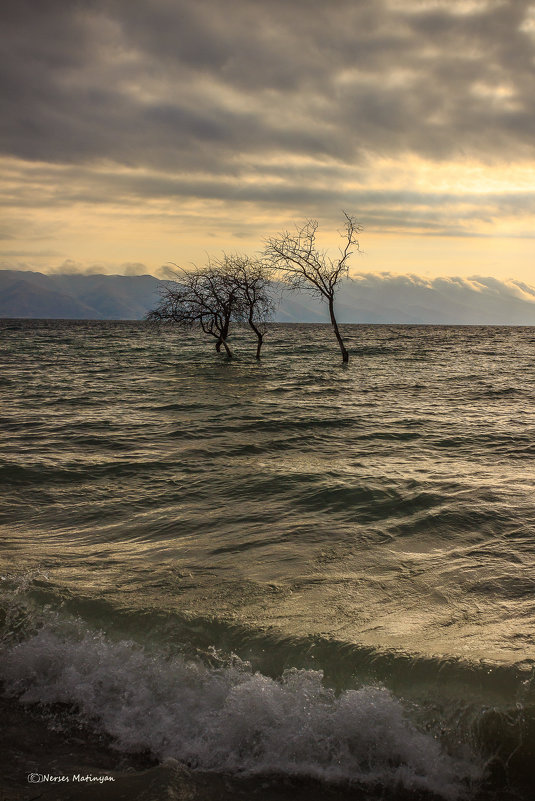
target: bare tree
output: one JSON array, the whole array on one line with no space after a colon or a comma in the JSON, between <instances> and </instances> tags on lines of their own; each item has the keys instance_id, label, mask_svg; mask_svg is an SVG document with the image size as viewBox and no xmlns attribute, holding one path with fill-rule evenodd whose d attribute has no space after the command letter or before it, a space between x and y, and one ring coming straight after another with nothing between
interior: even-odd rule
<instances>
[{"instance_id":1,"label":"bare tree","mask_svg":"<svg viewBox=\"0 0 535 801\"><path fill-rule=\"evenodd\" d=\"M271 272L268 266L260 260L236 254L231 256L225 255L220 264L225 273L234 283L238 291L239 303L236 307L235 312L254 332L257 339L256 359L260 359L262 346L268 323L273 316L274 306L269 290L272 283L271 278Z\"/></svg>"},{"instance_id":2,"label":"bare tree","mask_svg":"<svg viewBox=\"0 0 535 801\"><path fill-rule=\"evenodd\" d=\"M172 322L180 325L199 328L216 339L216 349L218 353L223 346L229 358L233 356L227 341L231 322L246 323L254 332L257 339L256 359L259 359L268 322L273 312L273 304L269 295L270 271L262 261L245 256L224 254L221 259L213 261L204 269L191 271L181 270L176 280L166 282L161 289L160 300L155 309L148 314L147 319L154 322Z\"/></svg>"},{"instance_id":3,"label":"bare tree","mask_svg":"<svg viewBox=\"0 0 535 801\"><path fill-rule=\"evenodd\" d=\"M317 220L308 220L302 227L297 227L295 234L284 232L267 240L265 255L270 264L281 271L287 281L296 289L308 288L320 294L321 298L327 302L329 310L330 320L341 351L343 364L349 362L349 355L339 330L335 315L334 306L335 295L338 284L348 275L348 259L354 251L359 249L358 234L362 229L356 219L344 212L345 223L344 228L340 233L344 243L339 249L338 259L331 258L325 250L320 250L316 244Z\"/></svg>"},{"instance_id":4,"label":"bare tree","mask_svg":"<svg viewBox=\"0 0 535 801\"><path fill-rule=\"evenodd\" d=\"M199 327L204 333L216 338L216 350L219 352L223 346L228 357L233 358L227 341L231 320L241 315L239 290L235 282L219 264L209 264L206 268L190 272L182 271L179 280L166 282L162 287L159 304L147 316L148 320L154 322L171 322L188 327Z\"/></svg>"}]
</instances>

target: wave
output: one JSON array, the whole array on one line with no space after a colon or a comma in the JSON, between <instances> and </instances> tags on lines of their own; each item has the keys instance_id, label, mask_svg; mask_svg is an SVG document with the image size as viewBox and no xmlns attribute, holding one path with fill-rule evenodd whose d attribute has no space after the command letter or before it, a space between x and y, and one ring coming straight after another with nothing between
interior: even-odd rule
<instances>
[{"instance_id":1,"label":"wave","mask_svg":"<svg viewBox=\"0 0 535 801\"><path fill-rule=\"evenodd\" d=\"M48 583L31 574L16 581L4 581L3 625L0 672L4 693L24 704L38 705L43 713L62 716L61 725L72 726L72 720L110 738L119 752L150 755L160 762L172 757L196 770L234 773L239 775L276 774L363 785L370 788L429 794L447 799L473 797L480 786L502 791L530 786L535 748L535 688L533 662L504 666L442 658L426 658L318 637L291 637L213 618L196 618L153 610L120 609L100 601L56 598Z\"/></svg>"},{"instance_id":2,"label":"wave","mask_svg":"<svg viewBox=\"0 0 535 801\"><path fill-rule=\"evenodd\" d=\"M72 621L69 626L46 625L27 639L4 650L0 674L6 693L26 704L68 705L83 721L112 737L116 748L129 753L149 752L159 760L174 758L197 770L251 774L280 774L312 777L326 781L346 781L368 786L423 791L451 801L461 797L482 778L482 765L478 758L448 754L433 735L416 727L401 702L383 686L364 686L338 694L324 685L321 670L289 668L277 679L253 671L250 664L236 657L222 661L214 650L212 667L183 657L149 653L130 641L113 641Z\"/></svg>"}]
</instances>

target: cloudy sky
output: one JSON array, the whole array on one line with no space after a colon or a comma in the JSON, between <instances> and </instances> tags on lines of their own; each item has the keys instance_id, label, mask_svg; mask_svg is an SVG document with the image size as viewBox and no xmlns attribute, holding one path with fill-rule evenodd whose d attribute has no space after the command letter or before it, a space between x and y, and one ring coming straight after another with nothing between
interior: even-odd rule
<instances>
[{"instance_id":1,"label":"cloudy sky","mask_svg":"<svg viewBox=\"0 0 535 801\"><path fill-rule=\"evenodd\" d=\"M1 0L0 25L2 43L0 141L2 200L0 265L4 268L158 273L164 262L202 263L209 253L258 250L264 238L308 217L320 220L326 243L335 242L342 209L357 216L364 228L355 267L358 271L513 278L534 284L535 220L535 4L517 0Z\"/></svg>"}]
</instances>

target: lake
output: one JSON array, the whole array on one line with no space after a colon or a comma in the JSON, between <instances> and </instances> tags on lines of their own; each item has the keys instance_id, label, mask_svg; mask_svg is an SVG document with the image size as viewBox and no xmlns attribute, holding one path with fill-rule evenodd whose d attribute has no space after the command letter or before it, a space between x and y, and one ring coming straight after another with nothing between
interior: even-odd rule
<instances>
[{"instance_id":1,"label":"lake","mask_svg":"<svg viewBox=\"0 0 535 801\"><path fill-rule=\"evenodd\" d=\"M0 324L1 375L1 665L4 699L20 728L35 722L100 745L120 787L126 760L143 754L152 772L187 765L189 779L229 776L279 798L294 798L308 782L344 798L529 798L535 747L535 328L342 325L351 360L344 368L329 325L272 325L260 363L254 359L254 342L244 330L231 337L236 358L228 361L197 333L150 328L145 323L3 320ZM19 773L30 762L38 774L52 772L44 754L18 749Z\"/></svg>"}]
</instances>

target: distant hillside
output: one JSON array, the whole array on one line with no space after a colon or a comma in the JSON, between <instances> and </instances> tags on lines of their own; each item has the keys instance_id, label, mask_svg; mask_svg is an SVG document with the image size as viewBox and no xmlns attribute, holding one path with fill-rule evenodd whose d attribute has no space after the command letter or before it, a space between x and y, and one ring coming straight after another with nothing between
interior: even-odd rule
<instances>
[{"instance_id":1,"label":"distant hillside","mask_svg":"<svg viewBox=\"0 0 535 801\"><path fill-rule=\"evenodd\" d=\"M160 281L152 276L120 276L65 274L44 275L40 273L6 270L0 272L0 317L24 318L65 319L140 319L157 303Z\"/></svg>"},{"instance_id":2,"label":"distant hillside","mask_svg":"<svg viewBox=\"0 0 535 801\"><path fill-rule=\"evenodd\" d=\"M343 322L378 323L535 325L535 289L519 282L480 277L468 279L454 278L425 279L415 276L395 276L388 274L360 274L342 284L337 299L338 319ZM22 318L107 319L128 320L141 319L156 304L161 281L149 275L137 276L62 274L45 275L35 272L0 270L0 317ZM328 322L327 308L314 296L307 293L297 293L281 292L281 301L277 309L276 320L282 322Z\"/></svg>"}]
</instances>

